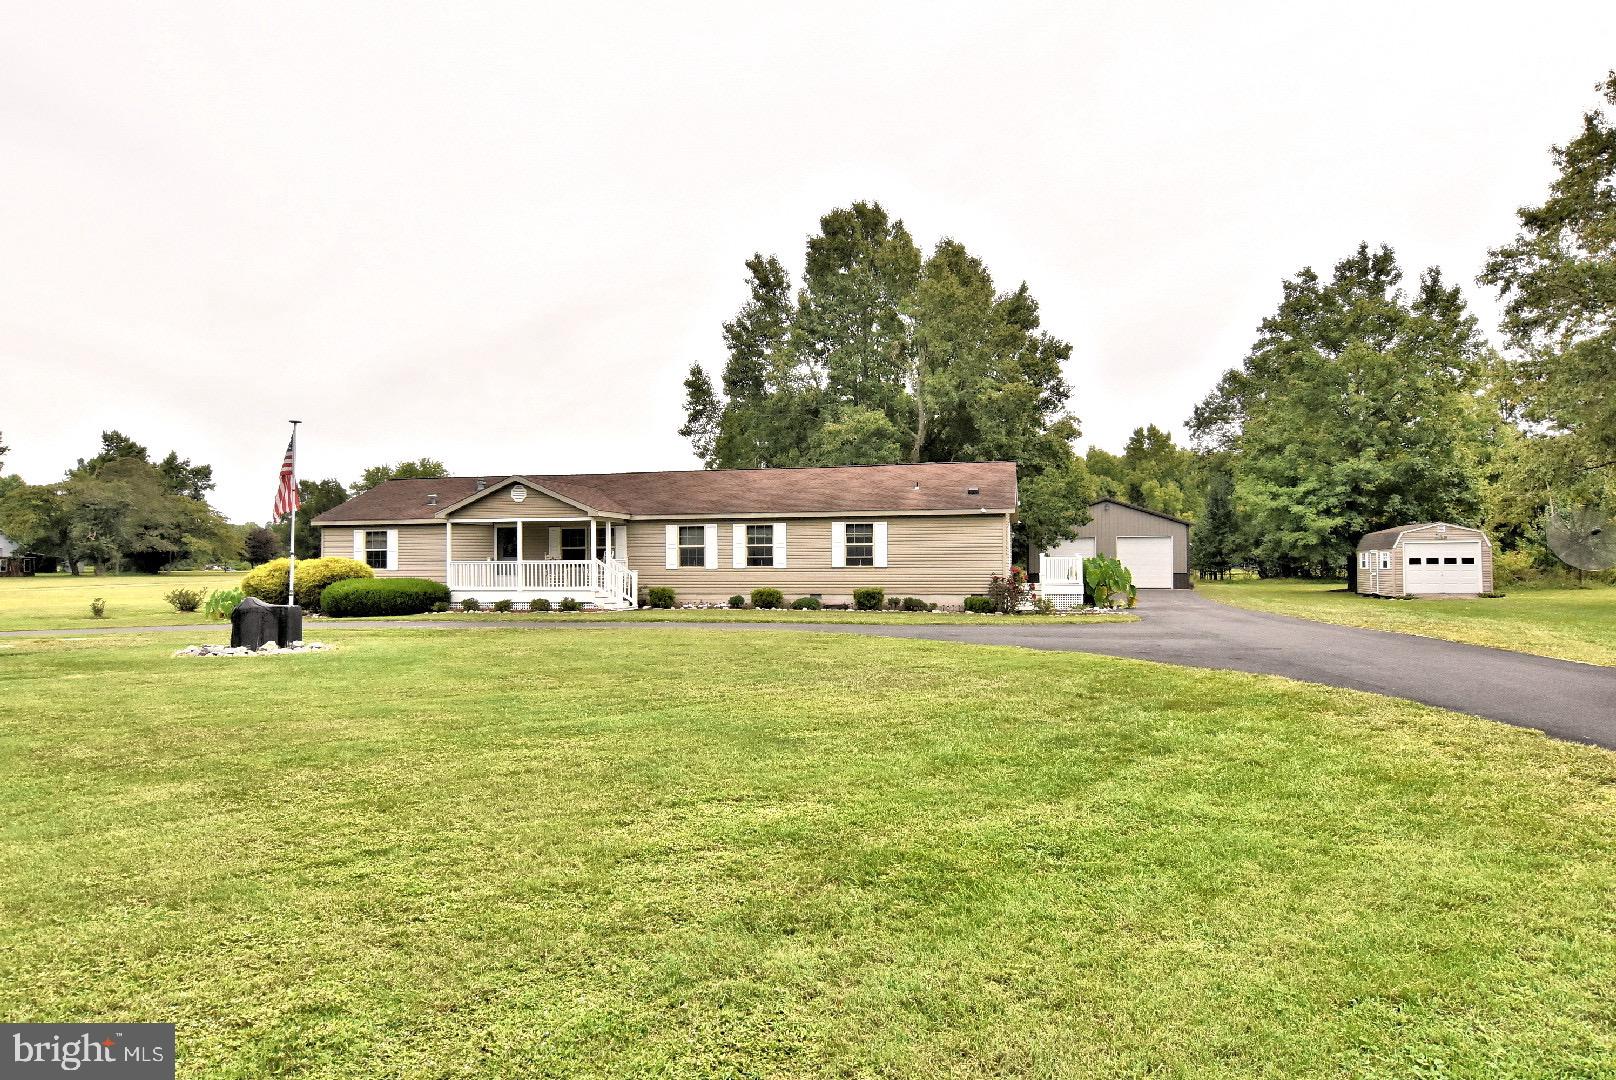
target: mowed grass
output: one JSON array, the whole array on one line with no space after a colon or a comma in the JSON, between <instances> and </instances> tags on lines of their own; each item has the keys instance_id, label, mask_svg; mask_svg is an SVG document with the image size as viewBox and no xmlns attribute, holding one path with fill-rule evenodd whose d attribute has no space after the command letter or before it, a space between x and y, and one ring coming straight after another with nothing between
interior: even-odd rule
<instances>
[{"instance_id":1,"label":"mowed grass","mask_svg":"<svg viewBox=\"0 0 1616 1080\"><path fill-rule=\"evenodd\" d=\"M1421 635L1595 664L1616 666L1616 588L1601 585L1584 588L1519 588L1500 598L1388 600L1360 596L1347 591L1345 584L1279 579L1242 579L1229 582L1204 582L1196 585L1207 597L1241 607L1347 625Z\"/></svg>"},{"instance_id":2,"label":"mowed grass","mask_svg":"<svg viewBox=\"0 0 1616 1080\"><path fill-rule=\"evenodd\" d=\"M20 578L0 577L0 630L177 625L207 621L200 613L176 613L162 598L180 586L205 592L238 587L242 573L197 571L157 574L94 575L47 574ZM90 602L98 596L106 601L105 618L92 618Z\"/></svg>"},{"instance_id":3,"label":"mowed grass","mask_svg":"<svg viewBox=\"0 0 1616 1080\"><path fill-rule=\"evenodd\" d=\"M333 653L238 660L172 659L173 639L0 641L0 801L0 1015L30 1021L118 1018L177 1021L182 1077L828 1076L1611 1076L1616 1056L1616 755L1407 703L1274 679L1065 654L829 635L715 634L672 628L546 632L341 631Z\"/></svg>"}]
</instances>

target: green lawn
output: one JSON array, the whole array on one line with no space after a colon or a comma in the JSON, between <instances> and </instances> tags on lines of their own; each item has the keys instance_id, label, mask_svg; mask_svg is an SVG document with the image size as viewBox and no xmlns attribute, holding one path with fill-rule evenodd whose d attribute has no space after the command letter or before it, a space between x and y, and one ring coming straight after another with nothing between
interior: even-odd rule
<instances>
[{"instance_id":1,"label":"green lawn","mask_svg":"<svg viewBox=\"0 0 1616 1080\"><path fill-rule=\"evenodd\" d=\"M708 634L673 628L576 632L334 631L333 653L238 660L172 660L175 639L0 641L0 1016L37 1021L117 1017L178 1022L182 1077L738 1076L1610 1077L1616 1029L1616 755L1407 703L1273 679L1068 654L829 635Z\"/></svg>"},{"instance_id":2,"label":"green lawn","mask_svg":"<svg viewBox=\"0 0 1616 1080\"><path fill-rule=\"evenodd\" d=\"M0 630L71 628L107 626L176 625L206 621L198 613L178 614L161 598L179 586L206 591L238 587L242 573L197 571L152 575L132 574L99 576L88 573L77 577L66 574L49 574L26 578L0 578ZM90 612L90 601L97 596L106 600L106 618L94 619Z\"/></svg>"},{"instance_id":3,"label":"green lawn","mask_svg":"<svg viewBox=\"0 0 1616 1080\"><path fill-rule=\"evenodd\" d=\"M1206 596L1236 606L1340 624L1428 636L1602 665L1616 665L1616 587L1517 589L1502 598L1389 600L1363 597L1347 591L1345 584L1310 581L1242 579L1229 582L1207 582L1196 585Z\"/></svg>"}]
</instances>

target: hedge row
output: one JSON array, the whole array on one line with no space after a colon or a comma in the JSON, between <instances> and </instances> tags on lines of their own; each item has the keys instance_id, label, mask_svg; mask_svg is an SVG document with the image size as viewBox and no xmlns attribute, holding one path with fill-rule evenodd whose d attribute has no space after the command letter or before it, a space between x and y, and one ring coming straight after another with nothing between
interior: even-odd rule
<instances>
[{"instance_id":1,"label":"hedge row","mask_svg":"<svg viewBox=\"0 0 1616 1080\"><path fill-rule=\"evenodd\" d=\"M418 614L430 611L438 604L447 605L450 599L449 589L441 583L424 579L408 578L372 579L340 580L328 586L321 596L321 609L325 615L333 617L365 617Z\"/></svg>"},{"instance_id":2,"label":"hedge row","mask_svg":"<svg viewBox=\"0 0 1616 1080\"><path fill-rule=\"evenodd\" d=\"M326 587L340 580L373 578L373 571L364 563L353 559L333 558L298 559L296 571L296 603L308 612L321 612L322 594ZM240 588L244 594L271 604L286 604L289 561L283 558L263 564L247 574L242 580Z\"/></svg>"}]
</instances>

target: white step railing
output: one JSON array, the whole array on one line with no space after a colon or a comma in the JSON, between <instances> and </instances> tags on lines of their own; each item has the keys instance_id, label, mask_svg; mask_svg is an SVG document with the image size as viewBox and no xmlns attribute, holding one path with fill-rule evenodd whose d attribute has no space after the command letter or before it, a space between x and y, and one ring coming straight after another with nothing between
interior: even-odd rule
<instances>
[{"instance_id":1,"label":"white step railing","mask_svg":"<svg viewBox=\"0 0 1616 1080\"><path fill-rule=\"evenodd\" d=\"M635 607L638 592L637 573L619 560L452 560L449 565L449 586L452 591L500 591L518 593L557 593L574 596L581 601L598 598Z\"/></svg>"},{"instance_id":2,"label":"white step railing","mask_svg":"<svg viewBox=\"0 0 1616 1080\"><path fill-rule=\"evenodd\" d=\"M1084 597L1083 556L1061 557L1041 556L1038 589L1039 595L1048 599L1058 608L1082 607Z\"/></svg>"}]
</instances>

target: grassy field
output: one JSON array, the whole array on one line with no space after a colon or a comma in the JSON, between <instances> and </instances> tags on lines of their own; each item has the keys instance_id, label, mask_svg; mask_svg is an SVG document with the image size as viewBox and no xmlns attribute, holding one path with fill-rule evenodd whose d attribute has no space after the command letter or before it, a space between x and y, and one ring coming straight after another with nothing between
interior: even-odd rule
<instances>
[{"instance_id":1,"label":"grassy field","mask_svg":"<svg viewBox=\"0 0 1616 1080\"><path fill-rule=\"evenodd\" d=\"M1235 606L1347 625L1422 635L1602 665L1616 665L1616 587L1517 589L1502 598L1427 600L1386 600L1362 597L1347 591L1344 584L1309 581L1244 579L1231 582L1206 582L1196 585L1206 596Z\"/></svg>"},{"instance_id":2,"label":"grassy field","mask_svg":"<svg viewBox=\"0 0 1616 1080\"><path fill-rule=\"evenodd\" d=\"M177 586L208 590L238 587L242 574L235 572L196 572L155 575L92 576L44 575L32 578L0 578L0 630L179 625L205 622L203 615L175 613L161 598ZM534 614L481 612L401 617L405 619L450 619L470 621L699 622L897 623L918 624L972 624L1004 622L1001 616L940 612L934 613L713 609ZM1016 615L1017 623L1089 621L1106 622L1136 621L1137 615L1117 614L1070 616ZM107 618L97 620L90 615L90 599L99 596L107 600Z\"/></svg>"},{"instance_id":3,"label":"grassy field","mask_svg":"<svg viewBox=\"0 0 1616 1080\"><path fill-rule=\"evenodd\" d=\"M1610 1077L1616 1037L1616 755L1406 703L1278 680L1065 654L826 635L704 634L673 628L579 633L344 631L330 654L237 660L172 660L173 639L0 641L0 1015L36 1021L123 1017L178 1022L182 1077L740 1076Z\"/></svg>"},{"instance_id":4,"label":"grassy field","mask_svg":"<svg viewBox=\"0 0 1616 1080\"><path fill-rule=\"evenodd\" d=\"M161 598L173 589L183 587L208 591L237 587L243 574L236 572L207 572L197 571L149 575L133 574L100 576L94 575L47 574L29 578L0 578L0 630L71 628L103 626L176 625L206 621L198 613L178 614ZM106 618L92 618L89 603L98 596L106 600Z\"/></svg>"}]
</instances>

